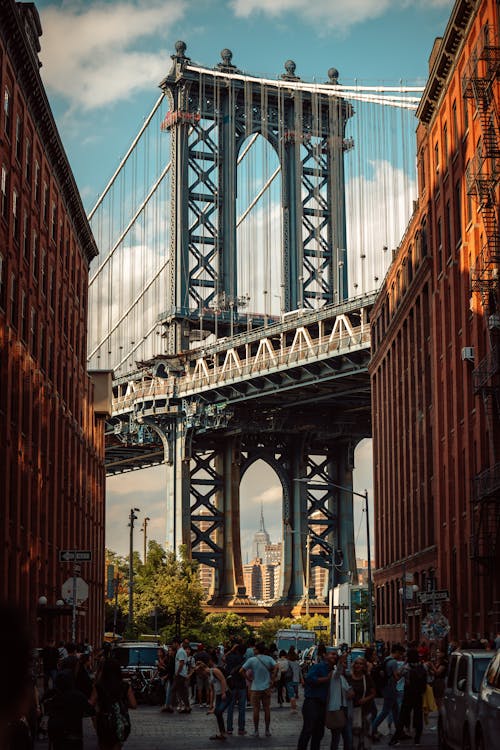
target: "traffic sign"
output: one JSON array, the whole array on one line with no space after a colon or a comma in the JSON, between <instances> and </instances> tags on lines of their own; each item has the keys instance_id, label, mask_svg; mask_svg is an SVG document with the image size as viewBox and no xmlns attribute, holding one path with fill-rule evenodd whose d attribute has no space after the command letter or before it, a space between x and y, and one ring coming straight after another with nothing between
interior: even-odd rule
<instances>
[{"instance_id":1,"label":"traffic sign","mask_svg":"<svg viewBox=\"0 0 500 750\"><path fill-rule=\"evenodd\" d=\"M328 630L328 627L325 625L317 625L312 628L316 631L324 631Z\"/></svg>"},{"instance_id":2,"label":"traffic sign","mask_svg":"<svg viewBox=\"0 0 500 750\"><path fill-rule=\"evenodd\" d=\"M88 562L92 561L92 550L59 550L59 562L74 562L72 561Z\"/></svg>"},{"instance_id":3,"label":"traffic sign","mask_svg":"<svg viewBox=\"0 0 500 750\"><path fill-rule=\"evenodd\" d=\"M432 604L437 602L448 601L449 599L449 594L448 590L435 590L428 592L422 592L418 594L418 598L420 602L426 604L430 603Z\"/></svg>"},{"instance_id":4,"label":"traffic sign","mask_svg":"<svg viewBox=\"0 0 500 750\"><path fill-rule=\"evenodd\" d=\"M61 591L61 596L66 603L73 605L73 597L74 583L75 581L76 595L76 604L79 605L87 600L89 591L88 584L81 578L77 577L76 579L72 578L67 579L62 586Z\"/></svg>"}]
</instances>

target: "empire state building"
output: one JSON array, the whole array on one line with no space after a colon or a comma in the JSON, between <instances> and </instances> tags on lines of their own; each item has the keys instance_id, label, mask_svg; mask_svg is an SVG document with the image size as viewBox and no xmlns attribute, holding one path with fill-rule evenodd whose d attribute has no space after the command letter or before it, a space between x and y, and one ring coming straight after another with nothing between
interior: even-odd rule
<instances>
[{"instance_id":1,"label":"empire state building","mask_svg":"<svg viewBox=\"0 0 500 750\"><path fill-rule=\"evenodd\" d=\"M265 528L263 510L263 505L261 505L260 528L254 535L253 546L253 559L259 559L263 563L266 559L266 548L271 542L269 535Z\"/></svg>"}]
</instances>

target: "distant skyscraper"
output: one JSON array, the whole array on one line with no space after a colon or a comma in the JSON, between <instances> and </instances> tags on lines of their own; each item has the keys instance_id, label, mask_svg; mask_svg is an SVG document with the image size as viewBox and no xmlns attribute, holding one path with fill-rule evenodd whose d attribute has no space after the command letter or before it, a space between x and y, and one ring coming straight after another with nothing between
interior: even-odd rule
<instances>
[{"instance_id":1,"label":"distant skyscraper","mask_svg":"<svg viewBox=\"0 0 500 750\"><path fill-rule=\"evenodd\" d=\"M263 512L263 504L261 504L261 509L260 526L259 531L256 532L254 536L253 547L253 559L260 559L261 563L265 561L266 546L271 543L270 537L265 528Z\"/></svg>"}]
</instances>

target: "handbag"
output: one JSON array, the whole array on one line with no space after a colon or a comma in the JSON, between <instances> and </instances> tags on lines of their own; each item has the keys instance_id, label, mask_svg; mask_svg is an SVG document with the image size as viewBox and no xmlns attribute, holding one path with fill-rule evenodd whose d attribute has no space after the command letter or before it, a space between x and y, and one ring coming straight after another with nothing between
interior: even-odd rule
<instances>
[{"instance_id":1,"label":"handbag","mask_svg":"<svg viewBox=\"0 0 500 750\"><path fill-rule=\"evenodd\" d=\"M341 709L337 710L328 710L326 713L325 722L325 726L329 729L343 729L346 724L346 715L344 710Z\"/></svg>"}]
</instances>

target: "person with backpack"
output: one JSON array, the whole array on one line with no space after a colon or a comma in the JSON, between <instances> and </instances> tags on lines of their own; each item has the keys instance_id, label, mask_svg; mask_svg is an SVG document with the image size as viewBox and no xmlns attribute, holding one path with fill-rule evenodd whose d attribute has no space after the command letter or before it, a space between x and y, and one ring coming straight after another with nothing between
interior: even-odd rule
<instances>
[{"instance_id":1,"label":"person with backpack","mask_svg":"<svg viewBox=\"0 0 500 750\"><path fill-rule=\"evenodd\" d=\"M259 737L259 728L260 708L261 704L264 712L265 732L266 737L271 737L270 728L270 710L271 690L276 680L278 670L278 666L276 662L273 658L266 654L266 648L264 642L258 642L255 647L255 655L247 659L242 666L240 670L245 677L247 670L251 670L253 675L251 686L251 700L253 709L254 737Z\"/></svg>"},{"instance_id":2,"label":"person with backpack","mask_svg":"<svg viewBox=\"0 0 500 750\"><path fill-rule=\"evenodd\" d=\"M394 644L391 649L391 654L384 659L379 675L382 688L383 705L381 710L372 723L372 738L376 743L380 738L377 732L378 726L392 713L394 722L397 723L399 716L397 685L400 675L398 667L398 661L404 656L404 649L402 645L398 644Z\"/></svg>"},{"instance_id":3,"label":"person with backpack","mask_svg":"<svg viewBox=\"0 0 500 750\"><path fill-rule=\"evenodd\" d=\"M406 665L401 669L405 682L402 706L396 726L396 731L389 743L390 746L398 746L401 740L410 738L404 731L404 726L410 726L411 716L413 712L413 727L415 731L414 745L419 746L423 727L423 712L422 703L427 684L427 672L420 660L418 649L408 649Z\"/></svg>"},{"instance_id":4,"label":"person with backpack","mask_svg":"<svg viewBox=\"0 0 500 750\"><path fill-rule=\"evenodd\" d=\"M95 724L100 750L119 750L130 734L131 725L129 714L129 709L135 709L137 705L134 694L129 682L123 680L119 662L114 659L108 659L103 662L90 698L89 703L96 709L96 719Z\"/></svg>"},{"instance_id":5,"label":"person with backpack","mask_svg":"<svg viewBox=\"0 0 500 750\"><path fill-rule=\"evenodd\" d=\"M83 750L83 727L82 718L94 715L95 711L85 695L75 687L72 673L66 670L58 673L55 680L53 690L48 692L44 698L44 710L48 718L47 731L51 746L55 750Z\"/></svg>"},{"instance_id":6,"label":"person with backpack","mask_svg":"<svg viewBox=\"0 0 500 750\"><path fill-rule=\"evenodd\" d=\"M288 695L286 691L286 685L288 676L290 682L292 675L290 674L289 663L286 652L283 648L279 653L277 661L279 670L278 674L277 691L277 698L279 707L281 708L284 702L284 697L285 695L288 701Z\"/></svg>"},{"instance_id":7,"label":"person with backpack","mask_svg":"<svg viewBox=\"0 0 500 750\"><path fill-rule=\"evenodd\" d=\"M230 702L227 711L227 734L231 735L233 732L233 718L234 708L238 705L238 735L242 736L246 734L245 727L246 709L247 689L245 677L241 674L240 669L244 661L244 655L246 650L244 645L235 643L226 657L225 675L227 684L231 692Z\"/></svg>"}]
</instances>

